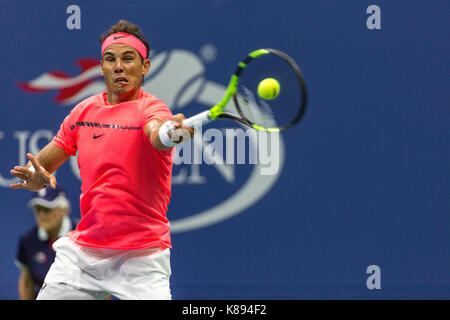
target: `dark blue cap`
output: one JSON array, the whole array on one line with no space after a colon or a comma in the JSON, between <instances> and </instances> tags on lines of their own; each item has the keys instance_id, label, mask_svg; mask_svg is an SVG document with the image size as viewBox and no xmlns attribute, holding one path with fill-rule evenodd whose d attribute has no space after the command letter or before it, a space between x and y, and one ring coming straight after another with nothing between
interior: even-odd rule
<instances>
[{"instance_id":1,"label":"dark blue cap","mask_svg":"<svg viewBox=\"0 0 450 320\"><path fill-rule=\"evenodd\" d=\"M59 206L62 207L68 207L68 202L66 192L61 188L57 186L54 190L51 186L47 186L47 187L37 192L34 192L33 197L28 204L30 208L32 208L37 205L39 205L48 208L53 209Z\"/></svg>"}]
</instances>

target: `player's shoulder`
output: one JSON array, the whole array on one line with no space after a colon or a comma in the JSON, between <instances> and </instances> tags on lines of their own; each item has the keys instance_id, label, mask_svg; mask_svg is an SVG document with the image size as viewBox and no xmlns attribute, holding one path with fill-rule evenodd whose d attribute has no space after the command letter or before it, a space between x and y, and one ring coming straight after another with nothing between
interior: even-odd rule
<instances>
[{"instance_id":1,"label":"player's shoulder","mask_svg":"<svg viewBox=\"0 0 450 320\"><path fill-rule=\"evenodd\" d=\"M98 94L91 96L81 101L72 108L71 112L74 113L79 113L81 112L88 107L94 105L99 105L99 99L101 98L101 94Z\"/></svg>"},{"instance_id":2,"label":"player's shoulder","mask_svg":"<svg viewBox=\"0 0 450 320\"><path fill-rule=\"evenodd\" d=\"M142 92L140 99L145 102L145 104L149 106L151 105L155 105L164 106L168 108L167 104L155 95L148 92L142 89L141 88Z\"/></svg>"},{"instance_id":3,"label":"player's shoulder","mask_svg":"<svg viewBox=\"0 0 450 320\"><path fill-rule=\"evenodd\" d=\"M103 94L104 93L99 93L101 94L98 94L88 97L81 101L78 105L86 105L94 103L98 103L99 100Z\"/></svg>"}]
</instances>

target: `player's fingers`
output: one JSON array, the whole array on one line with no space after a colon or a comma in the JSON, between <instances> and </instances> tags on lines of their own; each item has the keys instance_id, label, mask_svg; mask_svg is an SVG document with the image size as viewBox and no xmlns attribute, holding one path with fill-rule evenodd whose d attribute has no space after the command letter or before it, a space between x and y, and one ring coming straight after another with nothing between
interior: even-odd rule
<instances>
[{"instance_id":1,"label":"player's fingers","mask_svg":"<svg viewBox=\"0 0 450 320\"><path fill-rule=\"evenodd\" d=\"M28 170L26 167L18 166L16 166L12 169L19 171Z\"/></svg>"},{"instance_id":2,"label":"player's fingers","mask_svg":"<svg viewBox=\"0 0 450 320\"><path fill-rule=\"evenodd\" d=\"M183 130L189 134L191 138L193 137L195 133L195 129L193 128L188 127L186 126L182 126L182 130Z\"/></svg>"},{"instance_id":3,"label":"player's fingers","mask_svg":"<svg viewBox=\"0 0 450 320\"><path fill-rule=\"evenodd\" d=\"M179 113L175 115L174 114L173 119L177 119L177 121L180 120L184 120L186 119L184 114L183 113Z\"/></svg>"},{"instance_id":4,"label":"player's fingers","mask_svg":"<svg viewBox=\"0 0 450 320\"><path fill-rule=\"evenodd\" d=\"M30 179L29 175L25 174L25 173L14 170L11 170L10 173L14 176L18 178L23 180L27 180Z\"/></svg>"},{"instance_id":5,"label":"player's fingers","mask_svg":"<svg viewBox=\"0 0 450 320\"><path fill-rule=\"evenodd\" d=\"M172 137L171 136L173 142L178 143L189 140L192 136L191 132L190 131L183 128L178 128L173 132Z\"/></svg>"},{"instance_id":6,"label":"player's fingers","mask_svg":"<svg viewBox=\"0 0 450 320\"><path fill-rule=\"evenodd\" d=\"M28 169L24 167L15 166L13 170L19 172L20 172L26 175L30 175L32 172Z\"/></svg>"},{"instance_id":7,"label":"player's fingers","mask_svg":"<svg viewBox=\"0 0 450 320\"><path fill-rule=\"evenodd\" d=\"M172 119L172 121L176 122L178 124L177 127L181 127L182 125L183 120L185 120L186 119L184 115L185 114L180 113L178 114L176 114Z\"/></svg>"},{"instance_id":8,"label":"player's fingers","mask_svg":"<svg viewBox=\"0 0 450 320\"><path fill-rule=\"evenodd\" d=\"M57 183L56 179L52 174L50 177L49 185L54 189L56 188Z\"/></svg>"},{"instance_id":9,"label":"player's fingers","mask_svg":"<svg viewBox=\"0 0 450 320\"><path fill-rule=\"evenodd\" d=\"M37 159L30 153L28 153L27 156L30 161L32 164L35 170L35 171L39 171L41 168L41 167Z\"/></svg>"},{"instance_id":10,"label":"player's fingers","mask_svg":"<svg viewBox=\"0 0 450 320\"><path fill-rule=\"evenodd\" d=\"M26 184L24 183L17 183L15 184L10 184L10 187L14 189L26 188Z\"/></svg>"}]
</instances>

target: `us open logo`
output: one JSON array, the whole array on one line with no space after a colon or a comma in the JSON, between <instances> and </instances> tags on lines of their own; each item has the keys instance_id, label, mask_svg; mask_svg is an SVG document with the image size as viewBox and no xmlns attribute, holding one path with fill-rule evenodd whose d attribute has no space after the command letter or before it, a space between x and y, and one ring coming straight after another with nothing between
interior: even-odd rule
<instances>
[{"instance_id":1,"label":"us open logo","mask_svg":"<svg viewBox=\"0 0 450 320\"><path fill-rule=\"evenodd\" d=\"M220 121L212 127L205 126L188 144L176 146L172 179L172 197L168 212L172 233L186 232L215 224L241 213L259 201L275 184L282 170L284 159L284 144L280 134L257 133L253 130L225 121L222 128ZM142 89L154 94L168 105L174 114L181 112L187 117L212 106L223 97L226 86L207 79L205 75L207 64L214 62L218 51L214 46L207 44L201 48L198 55L187 50L177 49L152 54L150 72L146 76ZM28 82L20 85L23 90L32 92L60 90L54 101L60 104L73 107L78 102L105 89L98 60L92 59L81 59L75 62L81 67L81 73L76 76L69 76L59 71L47 72ZM70 166L75 176L81 181L76 157L70 157ZM198 199L198 201L186 201L186 199ZM231 103L226 108L232 111ZM229 74L225 72L224 77Z\"/></svg>"}]
</instances>

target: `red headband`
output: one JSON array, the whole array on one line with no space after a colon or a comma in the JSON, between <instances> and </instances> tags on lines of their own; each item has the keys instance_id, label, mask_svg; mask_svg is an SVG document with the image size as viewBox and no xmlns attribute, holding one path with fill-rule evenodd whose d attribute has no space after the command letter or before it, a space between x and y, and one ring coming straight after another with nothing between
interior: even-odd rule
<instances>
[{"instance_id":1,"label":"red headband","mask_svg":"<svg viewBox=\"0 0 450 320\"><path fill-rule=\"evenodd\" d=\"M143 59L147 59L147 49L143 42L134 36L126 33L118 32L120 33L114 33L109 36L103 41L101 51L102 49L102 58L104 52L106 48L114 44L120 43L121 44L125 44L135 49L139 52Z\"/></svg>"}]
</instances>

